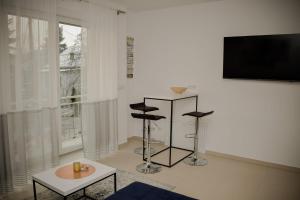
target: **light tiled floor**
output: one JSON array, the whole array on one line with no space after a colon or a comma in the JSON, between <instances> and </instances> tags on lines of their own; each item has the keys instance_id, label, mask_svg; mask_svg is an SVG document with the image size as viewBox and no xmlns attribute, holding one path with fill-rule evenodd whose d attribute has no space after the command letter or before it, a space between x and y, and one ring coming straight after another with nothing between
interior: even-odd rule
<instances>
[{"instance_id":1,"label":"light tiled floor","mask_svg":"<svg viewBox=\"0 0 300 200\"><path fill-rule=\"evenodd\" d=\"M181 162L177 165L171 168L164 167L160 173L149 175L143 175L153 180L175 186L175 192L181 193L202 200L300 200L300 173L293 172L280 169L263 166L216 156L206 156L209 162L208 166L200 167L196 167L188 166ZM119 169L137 173L135 170L136 165L142 162L141 156L133 153L134 148L140 146L141 142L136 139L129 139L128 143L121 146L119 151L100 161L100 162L114 167ZM27 190L21 193L12 194L8 200L23 199L32 195L32 186L28 186ZM82 152L78 152L64 161L68 161L82 156ZM178 151L174 151L174 156L181 156L182 152ZM161 156L156 159L168 159Z\"/></svg>"},{"instance_id":2,"label":"light tiled floor","mask_svg":"<svg viewBox=\"0 0 300 200\"><path fill-rule=\"evenodd\" d=\"M196 167L188 166L181 162L177 165L171 168L164 167L160 173L145 176L160 182L176 186L175 191L201 200L287 200L300 200L300 173L292 172L280 169L263 166L258 165L242 161L233 160L215 156L206 156L209 162L208 166L200 167ZM141 156L134 154L133 151L135 147L140 146L140 141L131 138L126 144L122 146L118 152L113 155L101 160L102 163L124 170L136 173L135 166L141 162ZM174 152L175 156L182 152Z\"/></svg>"}]
</instances>

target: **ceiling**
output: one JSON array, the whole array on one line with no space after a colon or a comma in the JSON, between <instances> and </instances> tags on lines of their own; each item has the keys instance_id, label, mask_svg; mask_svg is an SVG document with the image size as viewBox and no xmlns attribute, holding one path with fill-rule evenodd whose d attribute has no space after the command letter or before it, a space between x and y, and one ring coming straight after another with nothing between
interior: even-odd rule
<instances>
[{"instance_id":1,"label":"ceiling","mask_svg":"<svg viewBox=\"0 0 300 200\"><path fill-rule=\"evenodd\" d=\"M211 1L217 1L215 0L110 0L110 2L114 3L119 4L125 7L130 11L138 12L143 11L150 10L161 9L171 7L186 5L199 3Z\"/></svg>"}]
</instances>

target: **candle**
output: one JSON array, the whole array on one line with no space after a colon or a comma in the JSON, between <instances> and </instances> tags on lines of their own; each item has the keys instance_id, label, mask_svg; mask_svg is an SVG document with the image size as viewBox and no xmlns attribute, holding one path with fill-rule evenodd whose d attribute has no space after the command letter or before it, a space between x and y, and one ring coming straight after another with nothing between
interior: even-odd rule
<instances>
[{"instance_id":1,"label":"candle","mask_svg":"<svg viewBox=\"0 0 300 200\"><path fill-rule=\"evenodd\" d=\"M80 172L81 170L81 166L80 162L73 162L73 171L76 172Z\"/></svg>"}]
</instances>

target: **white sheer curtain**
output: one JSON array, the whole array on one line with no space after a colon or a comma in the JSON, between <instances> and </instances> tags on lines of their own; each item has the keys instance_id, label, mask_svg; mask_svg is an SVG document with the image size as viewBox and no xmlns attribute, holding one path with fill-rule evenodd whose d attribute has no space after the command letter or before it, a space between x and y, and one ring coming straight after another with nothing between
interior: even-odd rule
<instances>
[{"instance_id":1,"label":"white sheer curtain","mask_svg":"<svg viewBox=\"0 0 300 200\"><path fill-rule=\"evenodd\" d=\"M29 182L32 174L52 166L58 163L58 83L58 71L56 65L56 0L0 0L0 9L1 13L0 20L0 85L0 183L0 193L10 191Z\"/></svg>"},{"instance_id":2,"label":"white sheer curtain","mask_svg":"<svg viewBox=\"0 0 300 200\"><path fill-rule=\"evenodd\" d=\"M118 23L116 12L108 8L101 7L94 4L88 4L86 7L86 14L84 21L87 32L83 33L83 40L87 43L83 45L84 63L82 67L82 83L83 99L82 112L84 153L87 158L97 160L117 150L118 145L117 130L117 85L118 73L117 66L118 58L117 53Z\"/></svg>"}]
</instances>

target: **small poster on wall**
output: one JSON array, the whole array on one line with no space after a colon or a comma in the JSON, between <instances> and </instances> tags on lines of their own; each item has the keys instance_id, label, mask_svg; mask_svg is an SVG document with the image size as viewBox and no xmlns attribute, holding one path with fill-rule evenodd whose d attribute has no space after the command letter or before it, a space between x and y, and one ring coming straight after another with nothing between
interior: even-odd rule
<instances>
[{"instance_id":1,"label":"small poster on wall","mask_svg":"<svg viewBox=\"0 0 300 200\"><path fill-rule=\"evenodd\" d=\"M134 38L129 36L127 36L127 78L133 78L133 73L134 69L133 71L134 59Z\"/></svg>"}]
</instances>

